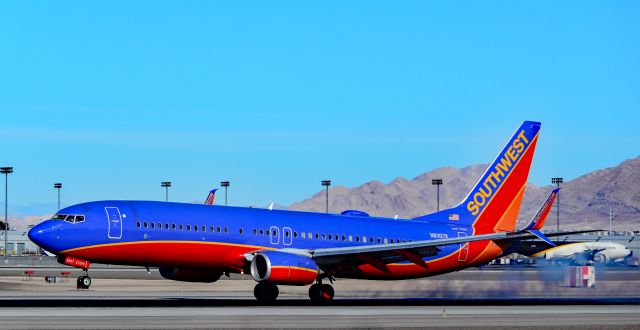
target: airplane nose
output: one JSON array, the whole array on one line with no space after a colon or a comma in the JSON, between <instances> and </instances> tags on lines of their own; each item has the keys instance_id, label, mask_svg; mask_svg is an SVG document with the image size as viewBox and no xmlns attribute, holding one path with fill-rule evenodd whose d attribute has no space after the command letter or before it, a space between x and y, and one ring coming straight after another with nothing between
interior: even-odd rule
<instances>
[{"instance_id":1,"label":"airplane nose","mask_svg":"<svg viewBox=\"0 0 640 330\"><path fill-rule=\"evenodd\" d=\"M53 224L48 221L39 224L31 228L28 233L28 236L31 241L44 248L50 251L53 235Z\"/></svg>"}]
</instances>

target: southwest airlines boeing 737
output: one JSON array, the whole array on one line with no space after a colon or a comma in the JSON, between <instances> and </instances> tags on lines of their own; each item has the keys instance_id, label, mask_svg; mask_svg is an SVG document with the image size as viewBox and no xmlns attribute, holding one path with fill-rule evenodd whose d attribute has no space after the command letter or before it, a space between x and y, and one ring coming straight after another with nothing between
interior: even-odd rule
<instances>
[{"instance_id":1,"label":"southwest airlines boeing 737","mask_svg":"<svg viewBox=\"0 0 640 330\"><path fill-rule=\"evenodd\" d=\"M411 219L372 217L361 211L350 210L339 214L332 214L148 201L100 201L77 204L60 210L52 219L44 221L30 230L28 237L43 248L57 255L60 262L83 269L84 273L77 281L87 289L91 283L88 271L91 262L152 267L158 267L163 278L180 281L215 282L223 274L249 272L257 284L254 290L255 297L262 302L274 301L278 295L278 285L310 285L309 296L313 302L328 302L334 298L334 290L326 281L342 278L388 280L418 278L451 272L488 263L506 251L510 245L523 239L538 237L545 239L537 224L516 232L515 227L540 129L540 122L525 121L516 131L465 198L456 207Z\"/></svg>"}]
</instances>

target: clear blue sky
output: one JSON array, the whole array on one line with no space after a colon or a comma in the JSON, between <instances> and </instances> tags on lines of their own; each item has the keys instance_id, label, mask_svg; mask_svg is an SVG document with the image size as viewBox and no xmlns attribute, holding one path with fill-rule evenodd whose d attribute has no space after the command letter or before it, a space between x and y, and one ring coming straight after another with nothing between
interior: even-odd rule
<instances>
[{"instance_id":1,"label":"clear blue sky","mask_svg":"<svg viewBox=\"0 0 640 330\"><path fill-rule=\"evenodd\" d=\"M1 1L0 6L0 165L16 167L10 178L10 204L32 206L22 213L45 211L57 202L53 182L63 182L63 205L99 199L164 199L160 181L172 180L171 200L187 202L204 199L207 191L223 180L231 180L230 204L263 206L273 201L283 204L301 200L321 189L320 180L328 178L338 185L355 186L375 178L387 182L398 176L410 178L440 166L462 166L490 162L522 119L544 122L530 178L536 184L547 184L552 175L572 179L589 171L615 165L640 153L640 1L515 1L478 2L383 1Z\"/></svg>"}]
</instances>

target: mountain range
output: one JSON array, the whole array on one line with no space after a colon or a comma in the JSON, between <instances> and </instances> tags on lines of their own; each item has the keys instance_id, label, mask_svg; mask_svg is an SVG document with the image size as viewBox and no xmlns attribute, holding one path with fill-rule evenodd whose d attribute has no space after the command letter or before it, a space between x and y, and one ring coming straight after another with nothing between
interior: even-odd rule
<instances>
[{"instance_id":1,"label":"mountain range","mask_svg":"<svg viewBox=\"0 0 640 330\"><path fill-rule=\"evenodd\" d=\"M349 209L357 209L375 216L410 218L434 212L437 206L436 194L436 186L432 185L431 179L442 179L443 183L440 187L440 209L451 208L461 201L486 169L486 163L462 168L443 167L422 174L410 180L399 177L387 184L379 181L372 181L353 188L334 186L329 189L329 212L336 213ZM640 156L623 162L617 166L591 172L562 184L560 195L560 225L562 230L581 229L608 229L610 209L613 215L613 230L640 230ZM550 192L556 186L539 186L528 182L518 220L520 227L533 216ZM289 210L325 212L325 191L322 190L306 200L290 205ZM544 229L556 229L556 202Z\"/></svg>"}]
</instances>

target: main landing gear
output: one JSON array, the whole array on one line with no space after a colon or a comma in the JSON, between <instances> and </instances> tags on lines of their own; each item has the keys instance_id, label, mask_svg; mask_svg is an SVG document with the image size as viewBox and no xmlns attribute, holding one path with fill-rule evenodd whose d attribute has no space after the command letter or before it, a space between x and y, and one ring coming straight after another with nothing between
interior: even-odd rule
<instances>
[{"instance_id":1,"label":"main landing gear","mask_svg":"<svg viewBox=\"0 0 640 330\"><path fill-rule=\"evenodd\" d=\"M309 288L309 296L313 304L325 304L329 303L333 300L334 296L334 290L332 286L328 284L323 284L320 280Z\"/></svg>"},{"instance_id":2,"label":"main landing gear","mask_svg":"<svg viewBox=\"0 0 640 330\"><path fill-rule=\"evenodd\" d=\"M262 303L273 303L277 299L279 292L277 285L269 282L258 282L254 289L254 295L257 300Z\"/></svg>"},{"instance_id":3,"label":"main landing gear","mask_svg":"<svg viewBox=\"0 0 640 330\"><path fill-rule=\"evenodd\" d=\"M83 271L83 275L78 277L77 282L77 289L89 289L90 286L92 282L91 283L91 279L88 275L88 269L84 268Z\"/></svg>"},{"instance_id":4,"label":"main landing gear","mask_svg":"<svg viewBox=\"0 0 640 330\"><path fill-rule=\"evenodd\" d=\"M309 289L309 296L313 304L327 304L333 301L334 295L334 290L332 286L328 284L322 284L322 280L318 280L318 282L312 285ZM279 294L279 290L276 284L264 281L266 282L258 282L254 289L254 297L261 303L269 304L275 302Z\"/></svg>"}]
</instances>

